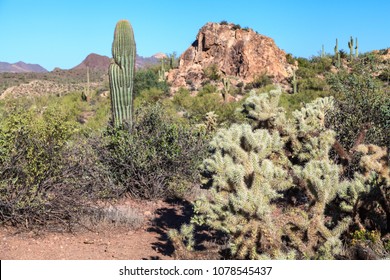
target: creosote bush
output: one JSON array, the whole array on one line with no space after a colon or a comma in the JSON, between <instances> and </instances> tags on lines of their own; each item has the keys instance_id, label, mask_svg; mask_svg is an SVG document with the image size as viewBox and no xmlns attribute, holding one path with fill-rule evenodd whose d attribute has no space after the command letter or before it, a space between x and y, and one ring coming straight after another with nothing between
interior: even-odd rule
<instances>
[{"instance_id":1,"label":"creosote bush","mask_svg":"<svg viewBox=\"0 0 390 280\"><path fill-rule=\"evenodd\" d=\"M242 111L248 119L247 123L233 125L227 129L220 129L210 144L212 153L203 163L203 174L209 187L208 193L194 203L194 215L188 230L170 232L171 238L181 251L185 248L184 259L192 253L196 253L194 241L194 225L207 226L211 235L217 232L224 234L228 239L229 258L238 259L332 259L346 255L342 245L344 236L358 219L356 210L359 206L359 198L382 186L388 188L390 184L388 167L383 159L386 155L385 151L375 145L360 145L357 149L362 155L360 161L360 170L349 178L345 178L342 166L334 162L330 156L330 152L335 142L336 132L325 127L325 116L334 106L333 98L328 97L317 100L292 113L292 119L287 119L284 109L278 106L281 90L274 90L267 93L253 94L244 102ZM371 184L374 176L378 184Z\"/></svg>"},{"instance_id":2,"label":"creosote bush","mask_svg":"<svg viewBox=\"0 0 390 280\"><path fill-rule=\"evenodd\" d=\"M29 228L41 227L70 230L79 222L82 216L97 207L93 202L102 197L113 196L115 188L109 181L109 177L102 166L96 164L96 155L89 145L72 140L76 133L76 123L72 121L60 110L52 107L39 114L33 109L25 111L16 110L10 112L0 121L0 223Z\"/></svg>"},{"instance_id":3,"label":"creosote bush","mask_svg":"<svg viewBox=\"0 0 390 280\"><path fill-rule=\"evenodd\" d=\"M166 115L160 104L140 108L136 113L136 120L132 132L118 129L109 129L106 136L106 143L101 154L101 161L109 167L112 177L116 184L120 185L134 197L139 198L154 199L172 197L181 197L189 192L194 185L199 184L198 167L206 150L206 137L187 126L176 123Z\"/></svg>"}]
</instances>

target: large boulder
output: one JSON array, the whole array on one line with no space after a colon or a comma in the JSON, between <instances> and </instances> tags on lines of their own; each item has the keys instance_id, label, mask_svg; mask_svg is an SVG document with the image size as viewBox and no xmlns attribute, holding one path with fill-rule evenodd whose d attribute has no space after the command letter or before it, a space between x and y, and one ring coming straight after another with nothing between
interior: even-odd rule
<instances>
[{"instance_id":1,"label":"large boulder","mask_svg":"<svg viewBox=\"0 0 390 280\"><path fill-rule=\"evenodd\" d=\"M242 29L233 24L206 23L198 32L196 39L190 47L180 56L178 68L170 71L168 75L168 80L172 85L173 90L182 87L190 87L194 89L201 87L203 81L207 78L204 70L213 65L217 68L221 77L229 77L234 85L240 82L247 83L254 81L253 79L263 74L270 76L275 83L285 83L287 78L292 76L292 72L293 66L289 64L286 59L286 53L277 47L273 39L260 34L248 28Z\"/></svg>"}]
</instances>

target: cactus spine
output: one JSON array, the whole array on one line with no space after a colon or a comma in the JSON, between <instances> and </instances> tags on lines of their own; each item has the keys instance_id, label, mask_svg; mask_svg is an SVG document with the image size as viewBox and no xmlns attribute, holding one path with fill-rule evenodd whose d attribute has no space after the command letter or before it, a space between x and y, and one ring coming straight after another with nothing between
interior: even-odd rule
<instances>
[{"instance_id":1,"label":"cactus spine","mask_svg":"<svg viewBox=\"0 0 390 280\"><path fill-rule=\"evenodd\" d=\"M135 63L136 47L133 30L130 24L127 20L120 20L116 25L112 47L112 52L113 58L109 68L109 77L111 100L112 121L115 127L121 127L125 126L130 130L131 130L133 119L133 91L134 81Z\"/></svg>"}]
</instances>

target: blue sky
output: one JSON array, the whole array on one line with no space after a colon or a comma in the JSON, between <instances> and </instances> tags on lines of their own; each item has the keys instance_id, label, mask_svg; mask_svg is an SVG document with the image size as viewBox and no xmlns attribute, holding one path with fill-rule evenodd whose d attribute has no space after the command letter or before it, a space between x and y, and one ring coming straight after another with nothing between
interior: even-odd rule
<instances>
[{"instance_id":1,"label":"blue sky","mask_svg":"<svg viewBox=\"0 0 390 280\"><path fill-rule=\"evenodd\" d=\"M144 0L110 1L70 0L0 0L0 61L13 63L19 61L30 63L37 63L49 70L58 67L65 69L73 67L82 61L91 52L111 56L111 46L116 22L121 19L129 19L134 29L138 55L149 56L159 52L168 53L176 52L180 55L193 42L198 31L206 22L219 22L223 20L239 24L243 27L250 27L262 34L273 38L279 47L295 56L308 57L319 54L323 43L327 52L332 54L336 37L339 41L339 49L348 50L347 43L351 35L359 38L359 51L363 52L390 47L390 1L386 0L352 1L318 0L290 0L170 0L160 1Z\"/></svg>"}]
</instances>

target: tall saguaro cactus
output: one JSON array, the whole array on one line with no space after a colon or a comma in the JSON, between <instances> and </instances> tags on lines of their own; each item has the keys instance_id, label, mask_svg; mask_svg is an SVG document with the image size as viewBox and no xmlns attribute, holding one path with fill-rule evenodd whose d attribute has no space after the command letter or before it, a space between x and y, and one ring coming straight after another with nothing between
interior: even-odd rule
<instances>
[{"instance_id":1,"label":"tall saguaro cactus","mask_svg":"<svg viewBox=\"0 0 390 280\"><path fill-rule=\"evenodd\" d=\"M135 63L136 47L133 30L128 20L120 20L116 25L112 47L112 52L113 58L109 68L109 77L111 100L112 121L115 127L121 127L125 126L130 129L131 129L133 121L133 91L134 81Z\"/></svg>"},{"instance_id":2,"label":"tall saguaro cactus","mask_svg":"<svg viewBox=\"0 0 390 280\"><path fill-rule=\"evenodd\" d=\"M338 40L336 37L336 44L334 48L335 57L336 63L336 67L339 68L340 68L341 64L340 51L339 53L338 46Z\"/></svg>"}]
</instances>

